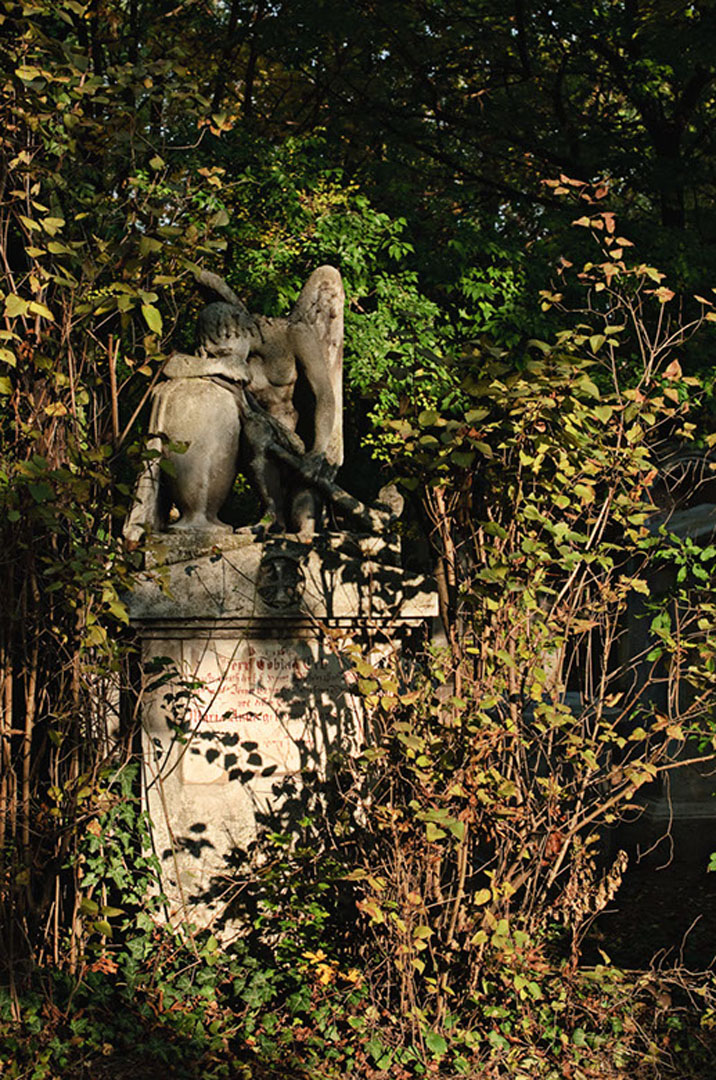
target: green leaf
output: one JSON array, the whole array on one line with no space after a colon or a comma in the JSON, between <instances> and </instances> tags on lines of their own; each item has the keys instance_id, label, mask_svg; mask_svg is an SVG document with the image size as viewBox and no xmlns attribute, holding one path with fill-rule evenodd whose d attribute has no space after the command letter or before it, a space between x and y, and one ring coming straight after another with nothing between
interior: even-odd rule
<instances>
[{"instance_id":1,"label":"green leaf","mask_svg":"<svg viewBox=\"0 0 716 1080\"><path fill-rule=\"evenodd\" d=\"M144 318L150 330L157 334L161 334L162 330L162 318L158 308L148 304L143 304L141 308Z\"/></svg>"},{"instance_id":2,"label":"green leaf","mask_svg":"<svg viewBox=\"0 0 716 1080\"><path fill-rule=\"evenodd\" d=\"M527 342L527 348L535 347L544 354L549 354L552 350L552 346L542 340L532 339Z\"/></svg>"},{"instance_id":3,"label":"green leaf","mask_svg":"<svg viewBox=\"0 0 716 1080\"><path fill-rule=\"evenodd\" d=\"M438 418L438 412L432 409L427 409L420 412L418 416L418 422L422 427L434 425Z\"/></svg>"},{"instance_id":4,"label":"green leaf","mask_svg":"<svg viewBox=\"0 0 716 1080\"><path fill-rule=\"evenodd\" d=\"M107 640L107 633L103 626L97 625L93 625L88 628L84 635L84 642L87 647L103 646Z\"/></svg>"},{"instance_id":5,"label":"green leaf","mask_svg":"<svg viewBox=\"0 0 716 1080\"><path fill-rule=\"evenodd\" d=\"M54 493L52 487L44 481L36 484L28 483L28 489L35 502L40 503L51 501L54 497Z\"/></svg>"},{"instance_id":6,"label":"green leaf","mask_svg":"<svg viewBox=\"0 0 716 1080\"><path fill-rule=\"evenodd\" d=\"M465 831L465 823L461 820L453 820L446 823L447 827L453 836L460 842L464 841Z\"/></svg>"},{"instance_id":7,"label":"green leaf","mask_svg":"<svg viewBox=\"0 0 716 1080\"><path fill-rule=\"evenodd\" d=\"M31 81L42 76L42 71L34 66L27 65L23 65L15 69L15 73L17 77L24 81Z\"/></svg>"},{"instance_id":8,"label":"green leaf","mask_svg":"<svg viewBox=\"0 0 716 1080\"><path fill-rule=\"evenodd\" d=\"M121 622L126 625L129 625L129 615L126 606L118 599L111 601L108 606L110 613Z\"/></svg>"},{"instance_id":9,"label":"green leaf","mask_svg":"<svg viewBox=\"0 0 716 1080\"><path fill-rule=\"evenodd\" d=\"M489 459L493 458L494 455L491 446L487 443L483 441L474 441L473 446L483 454L483 456Z\"/></svg>"},{"instance_id":10,"label":"green leaf","mask_svg":"<svg viewBox=\"0 0 716 1080\"><path fill-rule=\"evenodd\" d=\"M574 485L574 491L584 504L589 504L595 500L595 489L588 484L578 483Z\"/></svg>"},{"instance_id":11,"label":"green leaf","mask_svg":"<svg viewBox=\"0 0 716 1080\"><path fill-rule=\"evenodd\" d=\"M432 1053L437 1056L443 1056L447 1051L447 1044L444 1037L435 1032L428 1032L425 1037L425 1044Z\"/></svg>"},{"instance_id":12,"label":"green leaf","mask_svg":"<svg viewBox=\"0 0 716 1080\"><path fill-rule=\"evenodd\" d=\"M386 1049L384 1044L377 1035L373 1035L365 1044L366 1051L367 1051L375 1062L382 1058L385 1054Z\"/></svg>"},{"instance_id":13,"label":"green leaf","mask_svg":"<svg viewBox=\"0 0 716 1080\"><path fill-rule=\"evenodd\" d=\"M611 418L613 414L613 408L608 405L600 405L594 407L594 413L603 423L607 423Z\"/></svg>"},{"instance_id":14,"label":"green leaf","mask_svg":"<svg viewBox=\"0 0 716 1080\"><path fill-rule=\"evenodd\" d=\"M432 822L428 822L426 825L426 835L428 842L435 842L446 837L446 832L439 828Z\"/></svg>"},{"instance_id":15,"label":"green leaf","mask_svg":"<svg viewBox=\"0 0 716 1080\"><path fill-rule=\"evenodd\" d=\"M58 217L49 216L44 218L41 223L43 228L49 235L53 236L65 226L65 219Z\"/></svg>"},{"instance_id":16,"label":"green leaf","mask_svg":"<svg viewBox=\"0 0 716 1080\"><path fill-rule=\"evenodd\" d=\"M139 245L140 254L143 256L161 251L163 245L161 241L149 236L142 236Z\"/></svg>"},{"instance_id":17,"label":"green leaf","mask_svg":"<svg viewBox=\"0 0 716 1080\"><path fill-rule=\"evenodd\" d=\"M31 301L28 306L31 313L40 315L41 316L49 321L54 321L54 316L50 310L42 303Z\"/></svg>"},{"instance_id":18,"label":"green leaf","mask_svg":"<svg viewBox=\"0 0 716 1080\"><path fill-rule=\"evenodd\" d=\"M9 294L5 299L5 303L4 314L10 318L28 314L29 302L20 297L15 294Z\"/></svg>"},{"instance_id":19,"label":"green leaf","mask_svg":"<svg viewBox=\"0 0 716 1080\"><path fill-rule=\"evenodd\" d=\"M502 526L495 522L487 522L482 525L483 530L486 535L497 537L501 539L506 539L508 534L506 529Z\"/></svg>"},{"instance_id":20,"label":"green leaf","mask_svg":"<svg viewBox=\"0 0 716 1080\"><path fill-rule=\"evenodd\" d=\"M584 375L578 381L579 387L590 396L599 400L600 394L599 389L593 381L588 376Z\"/></svg>"}]
</instances>

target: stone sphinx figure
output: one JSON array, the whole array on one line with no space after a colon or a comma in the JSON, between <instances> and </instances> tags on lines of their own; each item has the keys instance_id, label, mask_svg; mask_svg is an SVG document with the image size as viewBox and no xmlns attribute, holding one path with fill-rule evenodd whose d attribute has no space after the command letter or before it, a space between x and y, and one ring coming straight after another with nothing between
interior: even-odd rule
<instances>
[{"instance_id":1,"label":"stone sphinx figure","mask_svg":"<svg viewBox=\"0 0 716 1080\"><path fill-rule=\"evenodd\" d=\"M313 535L324 498L334 495L333 478L343 459L342 416L343 288L340 273L329 265L312 272L288 318L271 318L250 313L221 277L203 271L198 282L220 298L205 307L199 315L196 355L174 353L163 368L166 380L153 391L149 447L155 452L139 477L133 507L125 527L125 539L134 546L146 531L229 528L217 515L230 492L240 466L246 472L259 493L274 530ZM172 505L179 511L178 521L169 522Z\"/></svg>"}]
</instances>

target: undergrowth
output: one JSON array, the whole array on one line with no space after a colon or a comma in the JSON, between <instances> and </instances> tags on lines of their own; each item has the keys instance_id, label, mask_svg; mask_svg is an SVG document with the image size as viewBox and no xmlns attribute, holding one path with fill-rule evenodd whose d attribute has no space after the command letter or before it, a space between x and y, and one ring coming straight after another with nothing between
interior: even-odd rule
<instances>
[{"instance_id":1,"label":"undergrowth","mask_svg":"<svg viewBox=\"0 0 716 1080\"><path fill-rule=\"evenodd\" d=\"M580 970L548 957L548 950L523 940L508 954L497 948L487 953L479 985L466 1010L447 1017L440 1036L424 1021L416 1025L413 1041L406 1040L406 1020L375 1003L361 969L345 969L327 950L304 950L296 940L294 961L252 956L241 942L223 949L210 934L174 935L141 919L123 947L99 949L78 977L53 969L37 970L20 1000L21 1018L14 1021L7 989L0 998L0 1075L9 1080L149 1079L170 1076L178 1080L301 1077L411 1078L418 1076L504 1078L520 1080L630 1076L639 1080L710 1080L716 1048L716 983L712 974L623 972L607 963Z\"/></svg>"}]
</instances>

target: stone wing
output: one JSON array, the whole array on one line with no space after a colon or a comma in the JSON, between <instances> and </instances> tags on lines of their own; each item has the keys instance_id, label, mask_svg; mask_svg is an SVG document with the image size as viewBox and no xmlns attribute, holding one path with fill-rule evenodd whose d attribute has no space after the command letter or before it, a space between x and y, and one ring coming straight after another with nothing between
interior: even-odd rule
<instances>
[{"instance_id":1,"label":"stone wing","mask_svg":"<svg viewBox=\"0 0 716 1080\"><path fill-rule=\"evenodd\" d=\"M247 309L241 300L224 279L217 274L206 270L200 270L196 275L197 284L217 297L222 301L238 309L243 318L250 321L251 317Z\"/></svg>"},{"instance_id":2,"label":"stone wing","mask_svg":"<svg viewBox=\"0 0 716 1080\"><path fill-rule=\"evenodd\" d=\"M342 382L345 295L339 271L332 266L324 265L315 270L305 284L289 318L292 323L301 322L312 328L319 343L329 375L336 405L336 414L334 428L326 453L327 460L338 467L343 461L343 428L342 421L343 405Z\"/></svg>"}]
</instances>

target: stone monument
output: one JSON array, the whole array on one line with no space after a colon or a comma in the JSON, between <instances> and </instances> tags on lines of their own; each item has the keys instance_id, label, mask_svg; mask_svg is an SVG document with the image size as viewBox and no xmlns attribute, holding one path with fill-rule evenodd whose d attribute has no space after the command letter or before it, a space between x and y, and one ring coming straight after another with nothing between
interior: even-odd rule
<instances>
[{"instance_id":1,"label":"stone monument","mask_svg":"<svg viewBox=\"0 0 716 1080\"><path fill-rule=\"evenodd\" d=\"M173 353L153 396L148 457L124 531L128 546L144 545L145 569L130 598L130 617L141 638L144 787L171 918L220 927L229 919L236 886L231 869L238 853L246 851L264 828L286 829L301 812L301 796L309 774L320 782L351 760L370 739L349 658L357 643L374 657L421 637L437 605L423 578L404 572L394 528L401 508L394 492L370 508L343 491L334 478L343 459L342 404L343 290L339 271L326 265L312 273L287 319L252 315L221 278L203 272L199 282L218 297L199 314L196 355ZM240 469L250 478L267 513L261 525L234 530L219 515Z\"/></svg>"}]
</instances>

